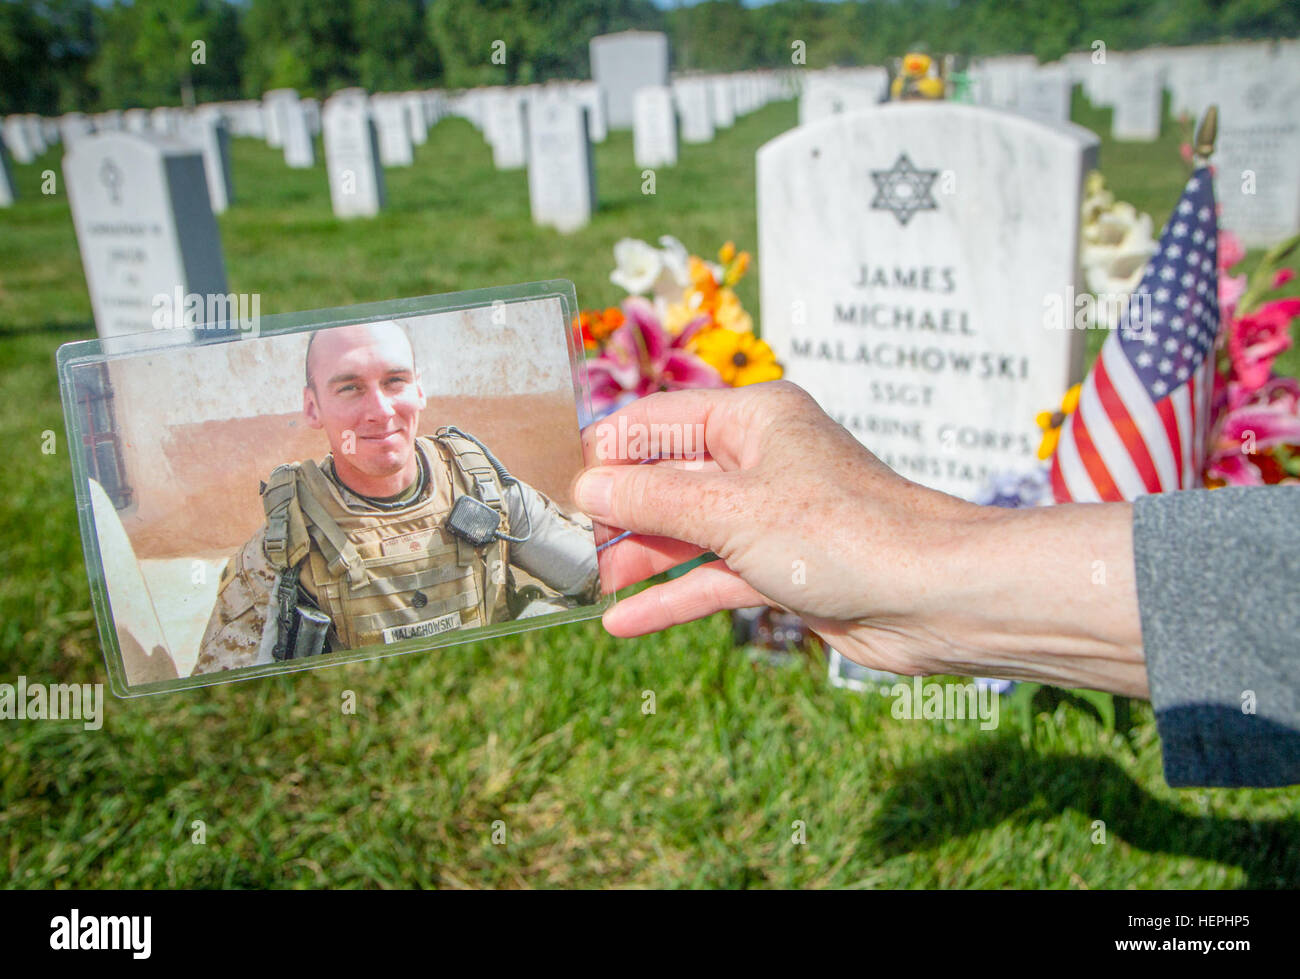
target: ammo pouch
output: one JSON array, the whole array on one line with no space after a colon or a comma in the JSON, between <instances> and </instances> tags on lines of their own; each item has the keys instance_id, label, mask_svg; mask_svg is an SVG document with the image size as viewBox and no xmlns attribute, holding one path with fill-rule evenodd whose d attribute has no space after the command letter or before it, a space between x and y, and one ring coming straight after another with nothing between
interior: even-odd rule
<instances>
[{"instance_id":1,"label":"ammo pouch","mask_svg":"<svg viewBox=\"0 0 1300 979\"><path fill-rule=\"evenodd\" d=\"M280 574L279 583L274 596L277 632L272 654L274 660L281 661L318 655L326 651L327 636L331 621L323 612L303 602L299 584L299 567L307 552L304 542L306 531L301 512L290 504L297 502L296 466L279 466L272 474L269 482L261 484L261 493L268 522L263 551Z\"/></svg>"},{"instance_id":2,"label":"ammo pouch","mask_svg":"<svg viewBox=\"0 0 1300 979\"><path fill-rule=\"evenodd\" d=\"M330 618L319 610L299 603L298 569L283 571L275 597L277 608L277 639L272 651L273 658L278 661L303 658L320 654L325 651L328 630L331 624Z\"/></svg>"}]
</instances>

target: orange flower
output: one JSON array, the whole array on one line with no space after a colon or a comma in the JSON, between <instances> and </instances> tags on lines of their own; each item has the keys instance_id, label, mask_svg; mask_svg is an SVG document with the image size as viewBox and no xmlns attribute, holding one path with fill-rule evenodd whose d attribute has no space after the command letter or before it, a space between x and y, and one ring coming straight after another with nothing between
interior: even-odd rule
<instances>
[{"instance_id":1,"label":"orange flower","mask_svg":"<svg viewBox=\"0 0 1300 979\"><path fill-rule=\"evenodd\" d=\"M574 325L580 332L584 349L589 350L599 349L612 333L625 323L624 313L617 307L609 307L604 310L591 310L581 311Z\"/></svg>"}]
</instances>

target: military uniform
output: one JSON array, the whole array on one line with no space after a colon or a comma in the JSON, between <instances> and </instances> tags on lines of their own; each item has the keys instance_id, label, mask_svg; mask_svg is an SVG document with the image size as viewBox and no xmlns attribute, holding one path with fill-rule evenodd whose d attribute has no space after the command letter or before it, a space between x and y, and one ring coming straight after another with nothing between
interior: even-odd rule
<instances>
[{"instance_id":1,"label":"military uniform","mask_svg":"<svg viewBox=\"0 0 1300 979\"><path fill-rule=\"evenodd\" d=\"M413 501L390 508L352 493L334 476L332 457L277 467L261 488L267 523L229 560L220 580L216 605L203 637L193 675L272 662L290 655L278 640L295 632L291 618L296 604L328 617L325 652L388 643L507 621L517 616L528 599L550 599L552 608L595 602L600 587L591 524L565 517L551 501L524 483L504 483L479 447L471 440L441 430L436 438L417 437L421 486ZM520 544L498 539L478 548L450 532L445 525L457 497L467 494L498 511L501 533L528 539ZM524 588L517 582L525 576L537 581Z\"/></svg>"}]
</instances>

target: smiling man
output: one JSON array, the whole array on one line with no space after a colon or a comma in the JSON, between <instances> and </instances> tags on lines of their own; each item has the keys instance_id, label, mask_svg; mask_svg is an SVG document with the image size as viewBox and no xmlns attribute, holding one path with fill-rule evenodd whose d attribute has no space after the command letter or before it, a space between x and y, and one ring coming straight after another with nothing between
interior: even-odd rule
<instances>
[{"instance_id":1,"label":"smiling man","mask_svg":"<svg viewBox=\"0 0 1300 979\"><path fill-rule=\"evenodd\" d=\"M311 460L277 467L260 489L267 521L226 565L193 675L435 635L596 601L599 585L592 528L569 518L541 493L512 477L481 442L455 428L443 428L432 438L417 435L426 399L408 335L395 321L382 322L329 329L313 335L307 349L302 413L308 426L325 432L331 451L319 465ZM537 581L518 588L516 570Z\"/></svg>"}]
</instances>

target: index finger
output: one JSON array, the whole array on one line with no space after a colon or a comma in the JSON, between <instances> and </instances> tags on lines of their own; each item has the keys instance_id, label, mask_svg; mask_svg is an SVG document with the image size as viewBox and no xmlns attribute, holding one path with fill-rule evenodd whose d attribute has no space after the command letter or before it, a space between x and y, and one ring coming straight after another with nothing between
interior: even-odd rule
<instances>
[{"instance_id":1,"label":"index finger","mask_svg":"<svg viewBox=\"0 0 1300 979\"><path fill-rule=\"evenodd\" d=\"M654 458L697 460L714 459L724 471L738 468L743 428L734 424L737 400L743 389L696 389L650 394L591 424L581 432L585 466L636 464Z\"/></svg>"}]
</instances>

